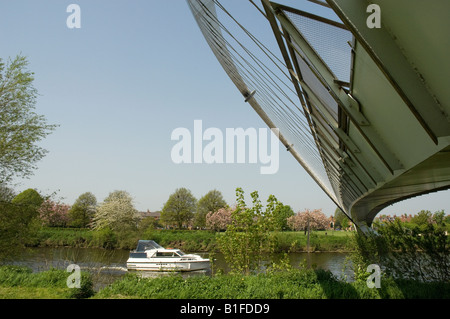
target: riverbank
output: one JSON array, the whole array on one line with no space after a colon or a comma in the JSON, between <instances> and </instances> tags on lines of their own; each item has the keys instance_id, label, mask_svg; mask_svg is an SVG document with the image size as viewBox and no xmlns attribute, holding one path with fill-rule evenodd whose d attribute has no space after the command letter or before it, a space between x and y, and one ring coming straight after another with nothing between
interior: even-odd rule
<instances>
[{"instance_id":1,"label":"riverbank","mask_svg":"<svg viewBox=\"0 0 450 319\"><path fill-rule=\"evenodd\" d=\"M139 239L147 239L154 240L164 247L168 247L177 248L189 252L217 252L217 237L222 234L204 230L154 230L140 234L139 233L117 234L112 232L96 231L85 229L63 228L42 228L30 244L35 247L64 247L120 249L131 250L135 248L136 244ZM313 231L310 236L310 252L342 252L352 250L349 243L352 232L336 231ZM295 232L288 231L284 232L274 232L274 252L278 253L289 252L303 252L307 251L307 236L302 232Z\"/></svg>"},{"instance_id":2,"label":"riverbank","mask_svg":"<svg viewBox=\"0 0 450 319\"><path fill-rule=\"evenodd\" d=\"M7 299L60 299L81 298L104 299L412 299L416 298L425 299L448 299L450 295L450 283L424 283L413 281L382 278L381 289L370 289L364 281L358 281L349 283L338 280L328 271L317 269L294 269L242 276L236 275L195 276L186 278L176 274L154 278L143 278L136 274L129 273L96 293L91 289L88 275L82 274L82 289L68 288L66 283L68 272L54 269L33 274L28 268L21 267L1 266L0 271L0 298Z\"/></svg>"}]
</instances>

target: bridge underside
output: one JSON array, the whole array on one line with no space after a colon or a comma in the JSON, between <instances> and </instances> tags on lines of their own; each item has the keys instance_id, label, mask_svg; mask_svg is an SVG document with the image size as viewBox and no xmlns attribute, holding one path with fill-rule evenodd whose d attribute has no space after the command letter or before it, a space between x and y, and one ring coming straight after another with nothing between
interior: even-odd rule
<instances>
[{"instance_id":1,"label":"bridge underside","mask_svg":"<svg viewBox=\"0 0 450 319\"><path fill-rule=\"evenodd\" d=\"M416 196L450 188L450 92L448 88L450 37L449 1L428 2L420 0L375 0L370 2L362 0L327 0L321 3L335 12L339 19L332 20L266 0L261 0L261 6L270 25L281 52L284 65L296 94L298 111L289 108L289 118L279 116L287 104L282 104L275 114L264 104L266 87L250 81L244 76L238 60L230 51L230 45L221 32L224 26L216 19L215 6L217 0L188 0L205 37L225 70L249 103L268 126L280 128L280 140L326 193L355 223L364 232L368 232L373 219L380 210L396 202ZM304 118L310 139L295 134L289 122L299 114ZM377 4L380 9L381 24L379 28L370 28L367 21L371 13L367 11L369 4ZM321 168L313 167L299 147L302 142L308 146L313 158L320 159Z\"/></svg>"},{"instance_id":2,"label":"bridge underside","mask_svg":"<svg viewBox=\"0 0 450 319\"><path fill-rule=\"evenodd\" d=\"M361 151L366 154L375 151L385 167L364 166L367 170L379 175L380 179L376 181L376 186L369 189L345 207L357 225L364 229L369 226L378 212L389 205L402 200L440 190L444 190L450 188L450 95L448 91L450 64L447 54L450 48L450 43L446 30L450 30L450 23L443 12L450 10L450 2L441 1L432 5L419 0L370 1L370 4L376 4L380 7L381 28L369 28L367 23L369 2L354 0L326 0L353 35L352 77L350 82L349 93L358 103L360 113L368 123L353 121L347 131L350 138L363 150L363 144L373 144L370 148ZM361 134L368 133L372 127L375 134L365 143L361 138Z\"/></svg>"},{"instance_id":3,"label":"bridge underside","mask_svg":"<svg viewBox=\"0 0 450 319\"><path fill-rule=\"evenodd\" d=\"M386 183L380 188L361 199L354 204L352 208L352 214L354 222L361 228L365 230L370 226L370 223L382 209L397 202L421 195L425 195L434 192L448 189L450 184L450 146L435 154L409 171L406 172L390 182Z\"/></svg>"}]
</instances>

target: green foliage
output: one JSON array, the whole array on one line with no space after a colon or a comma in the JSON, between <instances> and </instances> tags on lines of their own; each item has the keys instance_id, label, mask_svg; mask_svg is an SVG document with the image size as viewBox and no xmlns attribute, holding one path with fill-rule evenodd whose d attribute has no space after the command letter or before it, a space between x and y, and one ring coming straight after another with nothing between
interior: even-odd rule
<instances>
[{"instance_id":1,"label":"green foliage","mask_svg":"<svg viewBox=\"0 0 450 319\"><path fill-rule=\"evenodd\" d=\"M184 278L180 275L173 275L154 278L142 278L135 274L127 274L123 278L104 288L97 293L95 298L134 298L157 299L377 299L430 298L450 298L450 284L436 283L420 283L404 280L399 281L389 280L383 281L382 289L369 289L365 283L358 282L350 283L337 280L329 271L302 268L281 271L277 271L244 276L240 274L208 276L195 276Z\"/></svg>"},{"instance_id":2,"label":"green foliage","mask_svg":"<svg viewBox=\"0 0 450 319\"><path fill-rule=\"evenodd\" d=\"M333 228L336 229L346 229L349 227L350 223L350 221L346 214L338 207L337 207L334 214L334 223Z\"/></svg>"},{"instance_id":3,"label":"green foliage","mask_svg":"<svg viewBox=\"0 0 450 319\"><path fill-rule=\"evenodd\" d=\"M15 194L14 190L6 185L7 184L0 183L0 202L11 202L16 195Z\"/></svg>"},{"instance_id":4,"label":"green foliage","mask_svg":"<svg viewBox=\"0 0 450 319\"><path fill-rule=\"evenodd\" d=\"M97 201L95 195L89 192L87 192L80 195L75 202L71 208L70 207L69 214L70 218L72 227L76 227L85 228L89 226L93 220L96 211Z\"/></svg>"},{"instance_id":5,"label":"green foliage","mask_svg":"<svg viewBox=\"0 0 450 319\"><path fill-rule=\"evenodd\" d=\"M432 216L433 216L431 212L427 210L422 210L411 219L411 223L412 223L418 226L425 226L431 223L432 221Z\"/></svg>"},{"instance_id":6,"label":"green foliage","mask_svg":"<svg viewBox=\"0 0 450 319\"><path fill-rule=\"evenodd\" d=\"M45 271L33 273L31 269L27 267L17 266L0 266L0 287L7 287L22 288L21 291L25 288L43 289L44 288L58 291L57 292L56 297L61 298L74 298L79 299L84 298L88 298L94 295L92 276L89 273L81 272L80 288L67 288L67 279L70 274L64 270L56 269L52 269ZM29 290L24 290L28 293L33 290L27 289ZM18 296L21 298L25 298L28 296Z\"/></svg>"},{"instance_id":7,"label":"green foliage","mask_svg":"<svg viewBox=\"0 0 450 319\"><path fill-rule=\"evenodd\" d=\"M429 212L420 212L417 219L410 223L402 223L399 219L389 222L374 224L379 235L366 236L359 234L355 235L354 242L354 251L352 259L357 274L363 272L369 264L378 264L386 274L395 278L403 278L416 280L424 282L432 281L441 282L450 282L450 241L445 231L445 225L436 223ZM438 220L443 220L438 214Z\"/></svg>"},{"instance_id":8,"label":"green foliage","mask_svg":"<svg viewBox=\"0 0 450 319\"><path fill-rule=\"evenodd\" d=\"M148 231L156 230L156 229L161 227L159 220L158 220L151 216L147 216L149 217L145 217L139 222L138 227L138 231L142 233Z\"/></svg>"},{"instance_id":9,"label":"green foliage","mask_svg":"<svg viewBox=\"0 0 450 319\"><path fill-rule=\"evenodd\" d=\"M276 198L271 196L265 212L263 212L261 203L257 191L251 193L253 207L249 208L246 205L244 199L244 191L240 188L236 189L237 204L236 208L232 213L232 221L225 232L217 238L218 245L225 259L230 266L233 272L242 273L249 273L259 269L263 252L273 252L273 235L270 231L274 229L274 222L273 215L276 205Z\"/></svg>"},{"instance_id":10,"label":"green foliage","mask_svg":"<svg viewBox=\"0 0 450 319\"><path fill-rule=\"evenodd\" d=\"M170 196L168 200L163 207L161 215L161 219L166 225L171 226L175 226L180 230L183 226L188 226L193 218L196 207L196 200L191 191L185 188L179 188L172 194Z\"/></svg>"},{"instance_id":11,"label":"green foliage","mask_svg":"<svg viewBox=\"0 0 450 319\"><path fill-rule=\"evenodd\" d=\"M93 246L94 247L98 247L94 243L94 239L97 232L86 229L60 228L54 228L44 227L39 230L35 239L31 246L52 247L57 247L64 246L77 247L84 248ZM100 244L99 247L103 247Z\"/></svg>"},{"instance_id":12,"label":"green foliage","mask_svg":"<svg viewBox=\"0 0 450 319\"><path fill-rule=\"evenodd\" d=\"M274 229L280 231L287 231L289 228L287 223L287 219L290 217L294 216L294 213L292 209L289 205L285 205L282 203L278 201L276 201L276 207L274 207L273 217L274 219Z\"/></svg>"},{"instance_id":13,"label":"green foliage","mask_svg":"<svg viewBox=\"0 0 450 319\"><path fill-rule=\"evenodd\" d=\"M35 189L27 189L15 197L10 201L0 201L0 259L10 256L17 252L26 245L31 242L39 227L38 218L38 210L43 201L43 199Z\"/></svg>"},{"instance_id":14,"label":"green foliage","mask_svg":"<svg viewBox=\"0 0 450 319\"><path fill-rule=\"evenodd\" d=\"M80 288L70 288L69 293L69 298L74 299L84 299L92 297L95 293L93 288L93 284L92 275L88 273L84 272L81 272L80 284Z\"/></svg>"},{"instance_id":15,"label":"green foliage","mask_svg":"<svg viewBox=\"0 0 450 319\"><path fill-rule=\"evenodd\" d=\"M117 235L111 228L107 227L106 227L99 230L95 231L94 236L94 242L96 247L99 247L109 249L113 249L117 247L118 241Z\"/></svg>"},{"instance_id":16,"label":"green foliage","mask_svg":"<svg viewBox=\"0 0 450 319\"><path fill-rule=\"evenodd\" d=\"M225 208L228 206L222 195L220 191L216 190L212 190L202 197L197 203L194 225L200 229L206 227L206 215L210 212L215 212L221 208Z\"/></svg>"},{"instance_id":17,"label":"green foliage","mask_svg":"<svg viewBox=\"0 0 450 319\"><path fill-rule=\"evenodd\" d=\"M5 66L0 58L0 184L9 182L15 177L26 177L31 175L36 168L36 163L44 157L47 152L37 144L55 129L56 125L48 125L44 116L36 114L34 111L36 102L37 91L33 85L34 78L33 73L27 70L28 62L26 58L22 56L17 56L14 60L9 59Z\"/></svg>"},{"instance_id":18,"label":"green foliage","mask_svg":"<svg viewBox=\"0 0 450 319\"><path fill-rule=\"evenodd\" d=\"M353 249L350 243L351 233L345 232L321 231L312 231L310 238L310 252L339 251L348 251ZM307 245L307 236L302 232L287 231L285 232L276 232L273 234L274 238L274 252L285 252L290 251L297 252L306 251Z\"/></svg>"},{"instance_id":19,"label":"green foliage","mask_svg":"<svg viewBox=\"0 0 450 319\"><path fill-rule=\"evenodd\" d=\"M11 202L16 205L25 207L29 209L30 209L30 214L37 215L37 212L44 200L43 198L36 190L32 189L28 189L15 196L14 198Z\"/></svg>"}]
</instances>

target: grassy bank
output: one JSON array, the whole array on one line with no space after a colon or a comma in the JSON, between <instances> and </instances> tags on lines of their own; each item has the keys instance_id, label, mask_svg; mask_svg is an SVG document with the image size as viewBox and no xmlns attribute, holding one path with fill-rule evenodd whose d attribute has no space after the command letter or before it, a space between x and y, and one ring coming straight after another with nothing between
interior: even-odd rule
<instances>
[{"instance_id":1,"label":"grassy bank","mask_svg":"<svg viewBox=\"0 0 450 319\"><path fill-rule=\"evenodd\" d=\"M310 236L310 251L315 252L334 252L349 251L351 248L349 242L350 236L352 236L352 232L336 231L313 231ZM290 250L294 252L303 252L307 250L307 236L302 232L275 232L275 238L276 244L275 248L276 252L286 252Z\"/></svg>"},{"instance_id":2,"label":"grassy bank","mask_svg":"<svg viewBox=\"0 0 450 319\"><path fill-rule=\"evenodd\" d=\"M71 274L63 270L53 269L46 271L35 273L29 268L16 266L0 266L0 299L73 299L90 297L94 294L92 281L89 274L85 273L81 273L81 287L71 289L67 287L67 282L68 278Z\"/></svg>"},{"instance_id":3,"label":"grassy bank","mask_svg":"<svg viewBox=\"0 0 450 319\"><path fill-rule=\"evenodd\" d=\"M141 278L136 274L130 273L94 294L89 288L89 276L84 276L81 281L84 288L84 295L82 295L83 289L68 289L66 283L69 274L64 271L55 269L38 273L32 273L30 269L22 267L1 266L0 271L0 298L7 299L67 299L71 298L122 299L126 298L135 299L408 299L417 298L448 299L450 295L450 283L422 283L413 281L401 280L396 281L388 278L382 279L381 289L369 289L364 281L349 283L338 280L328 271L307 269L296 269L245 276L235 275L195 276L184 278L180 275L172 275L153 278Z\"/></svg>"},{"instance_id":4,"label":"grassy bank","mask_svg":"<svg viewBox=\"0 0 450 319\"><path fill-rule=\"evenodd\" d=\"M104 232L85 229L59 228L42 228L37 235L31 244L32 246L51 247L59 247L63 246L76 247L108 248L115 249L125 249L129 250L134 249L138 239L149 239L154 240L164 247L178 248L190 252L208 252L217 251L217 247L216 238L222 234L201 230L155 230L147 232L143 234L136 233L122 234L116 234L112 232ZM310 237L310 251L316 252L325 251L347 251L350 249L349 242L350 233L339 231L314 231ZM275 232L275 252L286 252L290 250L294 252L299 252L306 251L307 247L307 236L302 232Z\"/></svg>"},{"instance_id":5,"label":"grassy bank","mask_svg":"<svg viewBox=\"0 0 450 319\"><path fill-rule=\"evenodd\" d=\"M421 298L450 298L450 283L420 283L412 281L395 281L391 279L384 279L380 289L371 289L367 287L366 282L358 282L348 283L337 280L330 272L322 270L300 269L294 269L287 271L246 276L238 275L218 275L213 277L201 276L195 276L185 279L180 276L161 277L152 279L143 279L131 274L98 292L94 298L143 298L166 299L297 299L398 299Z\"/></svg>"}]
</instances>

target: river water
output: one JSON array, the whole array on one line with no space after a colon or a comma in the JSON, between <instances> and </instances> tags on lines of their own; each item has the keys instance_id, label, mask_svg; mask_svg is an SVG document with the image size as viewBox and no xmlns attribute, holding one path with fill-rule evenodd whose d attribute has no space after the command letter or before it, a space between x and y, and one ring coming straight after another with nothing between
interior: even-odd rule
<instances>
[{"instance_id":1,"label":"river water","mask_svg":"<svg viewBox=\"0 0 450 319\"><path fill-rule=\"evenodd\" d=\"M35 272L47 270L51 268L66 269L71 264L76 264L83 270L89 271L93 275L94 287L95 291L111 283L127 273L126 264L129 254L127 250L109 250L93 248L72 248L62 247L60 248L32 248L25 250L16 256L10 261L4 262L7 264L26 266L30 268ZM292 253L288 254L290 263L294 267L300 267L301 264L311 267L315 267L329 270L338 278L350 280L352 276L351 270L346 267L347 253L323 252L320 253ZM226 273L229 269L222 254L216 253L214 256L214 271L220 270ZM183 276L200 275L209 275L211 271L201 272L183 273ZM164 275L164 273L140 273L146 277L150 277ZM205 258L209 258L209 253L197 253Z\"/></svg>"}]
</instances>

